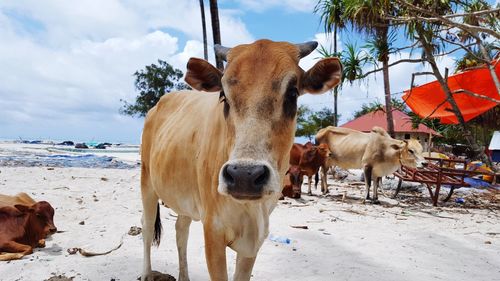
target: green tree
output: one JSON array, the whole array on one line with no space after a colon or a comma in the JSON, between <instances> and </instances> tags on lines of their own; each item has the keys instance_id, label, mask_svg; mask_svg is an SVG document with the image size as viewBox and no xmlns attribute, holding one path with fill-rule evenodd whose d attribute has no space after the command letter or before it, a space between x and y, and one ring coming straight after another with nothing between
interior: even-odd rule
<instances>
[{"instance_id":1,"label":"green tree","mask_svg":"<svg viewBox=\"0 0 500 281\"><path fill-rule=\"evenodd\" d=\"M154 64L148 65L143 69L137 71L133 74L135 77L135 87L139 94L136 99L134 104L130 104L126 101L120 100L123 104L119 111L121 114L135 116L144 117L151 108L154 107L161 97L165 94L176 90L189 89L189 86L181 81L180 80L183 76L182 71L173 68L171 65L164 61L158 59L158 64Z\"/></svg>"},{"instance_id":2,"label":"green tree","mask_svg":"<svg viewBox=\"0 0 500 281\"><path fill-rule=\"evenodd\" d=\"M360 110L354 112L353 117L356 118L360 117L368 113L380 110L384 110L384 106L378 100L373 102L362 104L362 105ZM391 102L393 108L401 111L409 115L410 111L404 102L400 100L393 98Z\"/></svg>"},{"instance_id":3,"label":"green tree","mask_svg":"<svg viewBox=\"0 0 500 281\"><path fill-rule=\"evenodd\" d=\"M312 139L319 130L323 128L328 126L332 126L335 119L333 111L329 108L324 108L317 112L313 111L308 107L304 105L301 105L298 110L297 125L296 136L305 136Z\"/></svg>"},{"instance_id":4,"label":"green tree","mask_svg":"<svg viewBox=\"0 0 500 281\"><path fill-rule=\"evenodd\" d=\"M342 0L319 0L316 5L314 11L315 13L319 13L321 20L324 24L324 29L327 34L333 33L333 52L329 51L323 46L319 49L320 54L324 57L340 57L337 46L337 36L338 30L345 29L345 23L344 19L343 14L344 9ZM337 103L338 105L338 97L339 85L332 90L334 98L334 120L333 125L336 126L338 125L338 120L336 117L338 114Z\"/></svg>"},{"instance_id":5,"label":"green tree","mask_svg":"<svg viewBox=\"0 0 500 281\"><path fill-rule=\"evenodd\" d=\"M352 24L355 29L366 34L372 38L373 45L375 50L375 58L382 63L385 98L385 106L387 114L387 121L388 133L394 137L394 127L391 104L391 96L389 78L389 55L391 50L390 29L390 21L386 18L397 15L397 10L392 1L384 0L344 0L345 9L344 13L346 20Z\"/></svg>"}]
</instances>

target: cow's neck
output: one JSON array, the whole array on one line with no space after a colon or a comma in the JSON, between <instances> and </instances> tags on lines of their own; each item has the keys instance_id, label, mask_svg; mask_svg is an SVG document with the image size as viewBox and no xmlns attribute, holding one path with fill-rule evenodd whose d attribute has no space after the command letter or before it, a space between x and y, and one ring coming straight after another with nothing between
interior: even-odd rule
<instances>
[{"instance_id":1,"label":"cow's neck","mask_svg":"<svg viewBox=\"0 0 500 281\"><path fill-rule=\"evenodd\" d=\"M269 217L275 206L276 206L277 198L271 197L268 200L256 202L252 202L241 204L235 202L236 206L227 218L227 222L229 223L224 231L228 242L229 247L245 256L255 256L257 252L268 235L269 233Z\"/></svg>"}]
</instances>

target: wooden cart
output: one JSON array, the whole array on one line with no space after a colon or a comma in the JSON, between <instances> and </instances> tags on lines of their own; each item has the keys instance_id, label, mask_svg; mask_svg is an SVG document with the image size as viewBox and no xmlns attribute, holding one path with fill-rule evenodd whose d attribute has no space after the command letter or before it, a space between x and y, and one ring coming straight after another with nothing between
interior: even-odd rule
<instances>
[{"instance_id":1,"label":"wooden cart","mask_svg":"<svg viewBox=\"0 0 500 281\"><path fill-rule=\"evenodd\" d=\"M464 180L464 178L470 176L471 172L466 170L466 160L457 160L425 157L428 161L428 165L423 168L414 169L402 165L401 170L394 173L399 179L399 182L393 198L397 196L401 188L402 182L403 180L413 182L424 183L429 191L432 202L434 206L437 206L440 190L442 185L447 185L451 186L449 193L443 200L445 202L450 199L455 189L470 186Z\"/></svg>"}]
</instances>

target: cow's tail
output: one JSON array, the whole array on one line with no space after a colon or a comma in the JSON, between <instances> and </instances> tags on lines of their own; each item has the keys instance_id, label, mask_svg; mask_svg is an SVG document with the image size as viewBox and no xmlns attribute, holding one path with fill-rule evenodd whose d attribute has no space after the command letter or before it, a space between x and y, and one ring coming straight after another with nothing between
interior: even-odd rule
<instances>
[{"instance_id":1,"label":"cow's tail","mask_svg":"<svg viewBox=\"0 0 500 281\"><path fill-rule=\"evenodd\" d=\"M158 246L159 246L161 238L162 226L160 215L160 206L158 202L157 204L157 209L154 227L154 232L153 245Z\"/></svg>"}]
</instances>

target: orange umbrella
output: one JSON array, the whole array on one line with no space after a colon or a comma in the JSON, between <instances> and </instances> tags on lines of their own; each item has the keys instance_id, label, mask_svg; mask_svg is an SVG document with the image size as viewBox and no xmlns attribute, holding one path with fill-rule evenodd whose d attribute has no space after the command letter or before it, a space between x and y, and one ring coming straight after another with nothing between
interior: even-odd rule
<instances>
[{"instance_id":1,"label":"orange umbrella","mask_svg":"<svg viewBox=\"0 0 500 281\"><path fill-rule=\"evenodd\" d=\"M458 120L452 111L449 103L445 102L446 96L438 81L434 81L414 88L404 92L403 99L413 112L423 118L439 118L442 124L457 124ZM500 96L498 93L489 71L486 67L484 68L470 70L458 73L448 77L448 85L452 92L461 89L469 91L480 95L489 97L496 100L500 100ZM452 94L465 120L468 121L498 105L499 103L470 95L463 92ZM494 67L498 78L500 76L500 62Z\"/></svg>"}]
</instances>

